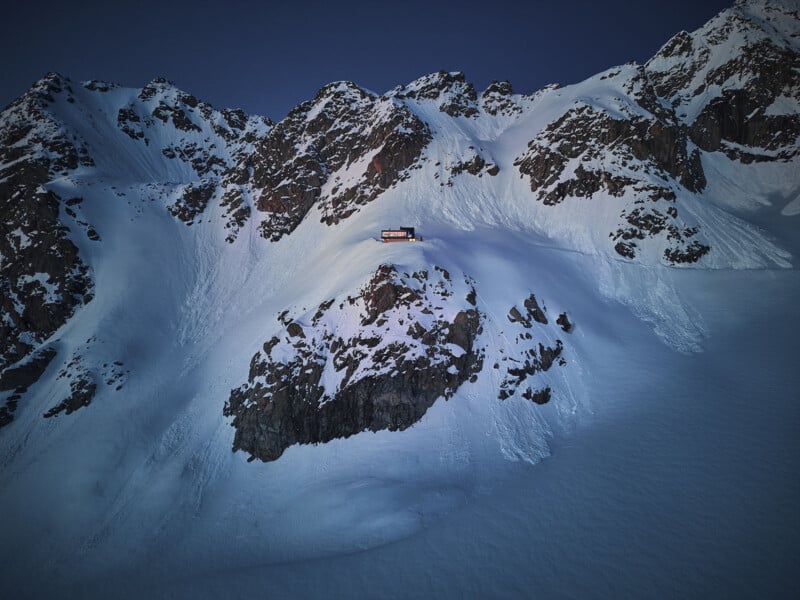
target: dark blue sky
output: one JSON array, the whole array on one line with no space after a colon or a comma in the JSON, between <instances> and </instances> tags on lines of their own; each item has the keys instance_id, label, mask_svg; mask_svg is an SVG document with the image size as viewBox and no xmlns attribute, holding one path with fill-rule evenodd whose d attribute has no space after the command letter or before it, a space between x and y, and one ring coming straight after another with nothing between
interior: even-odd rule
<instances>
[{"instance_id":1,"label":"dark blue sky","mask_svg":"<svg viewBox=\"0 0 800 600\"><path fill-rule=\"evenodd\" d=\"M632 60L643 62L678 30L694 30L733 0L622 1L530 1L488 0L379 2L298 0L287 2L205 1L60 2L23 0L4 7L0 27L0 49L3 65L0 86L0 105L4 107L48 71L56 71L77 80L100 79L138 88L157 75L167 77L183 89L220 108L238 107L279 120L294 106L331 81L347 79L379 93L436 70L460 70L481 90L493 79L510 79L516 91L530 93L551 82L573 83L606 68Z\"/></svg>"}]
</instances>

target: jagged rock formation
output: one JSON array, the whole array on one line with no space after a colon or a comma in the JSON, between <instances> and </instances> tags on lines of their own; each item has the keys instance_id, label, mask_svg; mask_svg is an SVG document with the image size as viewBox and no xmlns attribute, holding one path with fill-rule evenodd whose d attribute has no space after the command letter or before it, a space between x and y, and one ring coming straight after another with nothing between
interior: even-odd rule
<instances>
[{"instance_id":1,"label":"jagged rock formation","mask_svg":"<svg viewBox=\"0 0 800 600\"><path fill-rule=\"evenodd\" d=\"M28 360L4 371L0 377L0 392L13 392L6 398L4 406L0 406L0 428L13 422L13 415L22 396L32 384L36 382L56 355L56 351L50 348L44 348L30 355Z\"/></svg>"},{"instance_id":2,"label":"jagged rock formation","mask_svg":"<svg viewBox=\"0 0 800 600\"><path fill-rule=\"evenodd\" d=\"M658 236L665 237L669 244L663 255L669 263L695 262L711 249L694 238L698 229L686 226L680 219L675 200L678 194L702 191L706 182L698 150L692 146L686 128L680 125L675 116L660 103L643 67L630 66L606 73L605 80L619 78L629 94L610 111L580 102L549 125L529 143L528 151L514 162L521 174L529 176L531 188L538 200L549 206L557 205L567 197L592 199L596 194L614 198L632 197L634 202L622 205L618 229L608 233L617 254L627 258L636 257L637 242Z\"/></svg>"},{"instance_id":3,"label":"jagged rock formation","mask_svg":"<svg viewBox=\"0 0 800 600\"><path fill-rule=\"evenodd\" d=\"M236 432L234 447L264 461L277 459L288 446L298 443L318 443L364 431L403 430L418 421L438 397L450 398L463 382L476 377L483 365L483 353L476 342L482 330L482 317L470 300L475 291L469 278L454 282L444 269L399 274L394 266L382 265L356 296L322 302L316 312L290 319L285 312L280 317L286 331L270 339L252 359L248 383L232 391L224 413L232 416Z\"/></svg>"},{"instance_id":4,"label":"jagged rock formation","mask_svg":"<svg viewBox=\"0 0 800 600\"><path fill-rule=\"evenodd\" d=\"M123 107L118 109L117 122L119 129L133 140L158 152L152 159L174 163L166 168L179 171L178 181L185 182L177 189L172 203L166 206L172 215L189 225L199 221L200 217L215 197L223 209L222 218L229 233L227 239L232 242L250 214L251 207L225 185L237 165L253 152L253 146L271 130L273 123L267 118L249 116L240 110L215 110L211 106L176 88L167 79L157 78L150 82ZM104 84L109 90L114 87Z\"/></svg>"},{"instance_id":5,"label":"jagged rock formation","mask_svg":"<svg viewBox=\"0 0 800 600\"><path fill-rule=\"evenodd\" d=\"M216 190L218 184L213 180L202 180L196 183L191 183L186 185L182 193L175 203L167 206L167 210L173 215L188 225L192 225L195 221L204 211L207 207Z\"/></svg>"},{"instance_id":6,"label":"jagged rock formation","mask_svg":"<svg viewBox=\"0 0 800 600\"><path fill-rule=\"evenodd\" d=\"M126 380L129 370L124 369L124 363L117 360L104 362L100 364L94 363L88 359L88 355L98 353L103 343L94 336L83 344L78 351L74 352L59 371L56 380L65 380L68 384L68 391L64 392L66 397L50 408L42 415L46 418L51 418L63 413L68 415L91 404L100 387L104 385L110 389L117 392L122 389Z\"/></svg>"},{"instance_id":7,"label":"jagged rock formation","mask_svg":"<svg viewBox=\"0 0 800 600\"><path fill-rule=\"evenodd\" d=\"M226 196L239 199L248 189L258 210L267 213L260 226L264 238L275 241L292 232L315 204L320 208L323 223L332 225L347 217L386 190L409 176L408 170L418 161L431 136L429 129L404 106L391 98L378 97L347 81L324 86L314 99L298 106L256 146L253 153L243 158L226 177Z\"/></svg>"},{"instance_id":8,"label":"jagged rock formation","mask_svg":"<svg viewBox=\"0 0 800 600\"><path fill-rule=\"evenodd\" d=\"M40 81L26 94L7 108L0 123L0 221L0 359L0 371L22 360L66 322L79 306L92 298L92 284L88 267L81 259L60 217L60 199L44 187L50 180L70 170L94 165L85 145L74 140L46 109L54 94L71 93L71 86L53 73Z\"/></svg>"},{"instance_id":9,"label":"jagged rock formation","mask_svg":"<svg viewBox=\"0 0 800 600\"><path fill-rule=\"evenodd\" d=\"M240 110L215 111L210 105L199 101L193 96L179 90L166 79L156 78L144 87L129 104L118 110L117 125L123 133L149 147L152 140L160 142L158 150L165 159L181 161L191 168L198 177L213 175L220 176L244 154L249 153L250 147L272 125L268 119L248 117ZM177 132L166 144L162 139L164 130ZM114 87L104 84L106 92Z\"/></svg>"},{"instance_id":10,"label":"jagged rock formation","mask_svg":"<svg viewBox=\"0 0 800 600\"><path fill-rule=\"evenodd\" d=\"M472 84L466 81L463 73L439 71L439 72L419 79L407 86L401 86L393 90L390 95L398 99L410 99L420 101L431 101L437 106L438 110L453 117L476 117L479 113L477 101L477 94ZM495 86L489 94L493 92L501 96L503 88ZM506 95L510 94L510 85L508 91Z\"/></svg>"},{"instance_id":11,"label":"jagged rock formation","mask_svg":"<svg viewBox=\"0 0 800 600\"><path fill-rule=\"evenodd\" d=\"M232 418L235 429L234 448L263 461L275 460L292 444L319 443L365 431L403 430L417 422L438 398L450 398L465 381L475 382L482 370L487 349L481 337L486 319L477 308L474 282L468 275L454 280L447 270L440 268L400 274L394 266L382 264L356 296L323 301L315 311L292 318L286 310L277 317L284 330L264 343L263 349L253 356L247 383L232 391L224 412ZM534 389L537 374L565 364L561 339L551 346L541 341L552 338L552 330L530 331L532 322L543 328L549 324L533 293L524 301L525 315L513 306L508 318L521 326L508 347L500 348L496 368L503 374L497 397L504 400L516 394L542 405L551 399L550 386Z\"/></svg>"},{"instance_id":12,"label":"jagged rock formation","mask_svg":"<svg viewBox=\"0 0 800 600\"><path fill-rule=\"evenodd\" d=\"M554 365L563 366L567 363L562 356L563 342L556 338L554 346L546 345L530 331L537 327L544 328L550 325L543 308L538 303L535 294L531 293L523 302L524 313L516 306L512 306L508 314L509 322L523 329L517 331L512 339L512 346L510 351L501 348L499 352L500 361L494 365L494 369L499 369L503 375L499 385L498 398L504 400L519 392L520 396L539 404L545 404L551 399L551 388L547 386L536 390L532 389L532 379L537 373L549 371ZM567 328L561 323L567 316L563 312L556 321L566 333L572 328ZM540 329L533 333L542 333Z\"/></svg>"},{"instance_id":13,"label":"jagged rock formation","mask_svg":"<svg viewBox=\"0 0 800 600\"><path fill-rule=\"evenodd\" d=\"M668 41L646 65L647 73L658 95L668 103L682 123L687 125L691 139L701 149L710 152L724 152L730 159L748 163L755 161L786 160L798 155L800 124L797 103L800 93L800 56L796 50L799 38L797 6L790 3L738 1L732 10L721 13L700 30L692 34L681 32Z\"/></svg>"},{"instance_id":14,"label":"jagged rock formation","mask_svg":"<svg viewBox=\"0 0 800 600\"><path fill-rule=\"evenodd\" d=\"M729 158L746 164L754 161L787 160L799 153L800 117L796 112L800 89L797 12L779 3L741 1L693 34L678 33L644 66L629 65L603 73L599 80L615 81L625 92L625 96L605 98L600 102L579 100L531 140L527 151L514 162L522 174L529 177L531 189L543 204L553 206L568 198L632 199L620 204L618 227L608 233L616 253L633 260L642 245L660 238L665 263L695 263L712 249L703 241L700 227L685 222L674 200L703 190L707 184L699 151L724 152Z\"/></svg>"},{"instance_id":15,"label":"jagged rock formation","mask_svg":"<svg viewBox=\"0 0 800 600\"><path fill-rule=\"evenodd\" d=\"M486 113L495 116L499 114L508 116L521 113L523 109L513 99L514 94L512 86L510 82L506 81L501 82L493 81L481 95L481 106Z\"/></svg>"}]
</instances>

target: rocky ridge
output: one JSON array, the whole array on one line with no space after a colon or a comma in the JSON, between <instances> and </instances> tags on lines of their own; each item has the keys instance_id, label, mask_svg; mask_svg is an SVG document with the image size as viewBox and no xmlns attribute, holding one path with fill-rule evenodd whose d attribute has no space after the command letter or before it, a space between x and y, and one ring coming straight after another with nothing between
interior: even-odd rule
<instances>
[{"instance_id":1,"label":"rocky ridge","mask_svg":"<svg viewBox=\"0 0 800 600\"><path fill-rule=\"evenodd\" d=\"M265 343L263 349L252 358L248 383L232 391L224 413L232 417L236 433L234 447L262 460L273 460L294 443L318 443L368 430L403 430L419 420L438 397L450 398L463 382L475 378L482 368L483 354L477 341L482 330L482 316L475 307L475 291L468 276L454 282L447 271L438 268L400 274L394 266L382 265L365 284L358 295L324 300L315 311L292 318L287 310L278 317L285 330Z\"/></svg>"},{"instance_id":2,"label":"rocky ridge","mask_svg":"<svg viewBox=\"0 0 800 600\"><path fill-rule=\"evenodd\" d=\"M531 190L544 205L555 206L567 197L591 199L597 195L613 202L613 198L633 199L621 205L619 228L609 234L616 252L626 258L635 258L638 242L659 236L667 239L663 257L668 263L695 262L711 249L694 238L698 231L696 227L688 227L680 218L675 202L677 196L702 191L706 183L698 149L691 142L685 127L679 124L674 114L661 104L642 67L628 66L607 72L602 78L617 81L629 93L623 98L617 98L612 111L579 102L541 132L529 143L527 152L514 162L521 174L529 176Z\"/></svg>"},{"instance_id":3,"label":"rocky ridge","mask_svg":"<svg viewBox=\"0 0 800 600\"><path fill-rule=\"evenodd\" d=\"M800 153L800 117L796 108L800 93L800 13L796 4L778 1L760 2L739 0L733 8L722 12L693 34L681 32L672 37L644 67L657 93L675 113L678 120L687 125L691 140L703 151L725 153L729 158L746 164L755 161L789 160Z\"/></svg>"},{"instance_id":4,"label":"rocky ridge","mask_svg":"<svg viewBox=\"0 0 800 600\"><path fill-rule=\"evenodd\" d=\"M670 39L644 67L633 64L609 70L596 78L623 90L625 95L591 99L581 98L538 133L515 163L521 174L529 178L530 188L540 202L553 207L567 198L584 198L619 206L618 226L607 233L616 253L628 259L636 258L642 247L655 243L662 248L662 259L666 264L695 263L712 250L700 225L684 217L675 199L701 196L707 182L700 153L724 153L730 160L746 164L756 161L786 162L800 153L800 116L797 109L800 98L800 17L790 2L740 1L692 34L681 32Z\"/></svg>"},{"instance_id":5,"label":"rocky ridge","mask_svg":"<svg viewBox=\"0 0 800 600\"><path fill-rule=\"evenodd\" d=\"M437 398L449 399L465 382L475 382L481 373L487 350L483 334L486 318L477 307L475 283L468 275L453 276L443 268L400 273L396 266L380 266L355 296L325 300L315 310L293 315L287 309L277 317L283 329L264 343L263 349L253 356L247 383L232 391L224 409L236 430L233 449L247 452L251 459L275 460L292 444L320 443L366 431L403 430L420 420ZM521 328L508 348L501 349L499 363L493 367L503 374L498 398L505 399L519 391L522 397L543 405L551 398L548 385L534 391L536 373L549 370L554 364L564 365L561 340L553 347L546 346L528 320L520 315L518 322ZM532 294L524 303L526 314L540 325L548 323Z\"/></svg>"},{"instance_id":6,"label":"rocky ridge","mask_svg":"<svg viewBox=\"0 0 800 600\"><path fill-rule=\"evenodd\" d=\"M409 177L409 170L418 162L431 135L427 126L396 101L385 97L379 98L349 82L340 82L323 87L314 99L297 106L229 172L224 182L224 199L235 204L247 195L262 214L259 227L264 238L275 242L294 230L314 205L319 209L322 222L332 226L357 211L358 207L375 199L384 191Z\"/></svg>"},{"instance_id":7,"label":"rocky ridge","mask_svg":"<svg viewBox=\"0 0 800 600\"><path fill-rule=\"evenodd\" d=\"M82 196L58 194L52 184L63 180L79 190L84 180L106 176L103 152L94 147L93 130L105 128L103 143L111 141L127 151L130 163L114 161L122 169L131 168L124 178L142 178L135 170L138 163L129 145L143 147L144 158L158 164L178 162L177 168L162 167L176 199L171 205L166 197L166 210L189 225L202 213L217 190L217 180L270 124L265 119L248 117L240 111L216 111L162 79L155 79L136 94L116 85L93 81L80 84L51 72L3 111L0 126L0 272L0 373L37 372L37 377L6 390L7 396L0 425L10 423L20 400L56 354L45 345L54 334L83 305L92 300L95 288L90 266L79 253L80 237L99 244L103 237L82 213ZM94 385L82 385L84 401L74 406L88 405L94 394ZM117 194L110 183L107 192L109 198Z\"/></svg>"},{"instance_id":8,"label":"rocky ridge","mask_svg":"<svg viewBox=\"0 0 800 600\"><path fill-rule=\"evenodd\" d=\"M0 123L0 219L0 338L0 372L18 362L17 372L27 364L36 371L42 371L48 362L33 357L32 353L42 344L83 304L91 300L93 287L88 265L83 262L62 221L60 198L46 188L46 184L54 178L80 167L91 167L94 163L84 143L76 139L46 110L54 95L71 92L68 83L52 73L38 82L22 97L7 108ZM53 357L46 350L41 356ZM9 407L7 415L14 411Z\"/></svg>"}]
</instances>

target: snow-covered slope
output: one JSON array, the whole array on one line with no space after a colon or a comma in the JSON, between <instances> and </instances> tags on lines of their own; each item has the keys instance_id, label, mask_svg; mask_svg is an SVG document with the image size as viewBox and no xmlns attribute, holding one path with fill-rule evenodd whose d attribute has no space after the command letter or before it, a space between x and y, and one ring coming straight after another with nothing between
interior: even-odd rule
<instances>
[{"instance_id":1,"label":"snow-covered slope","mask_svg":"<svg viewBox=\"0 0 800 600\"><path fill-rule=\"evenodd\" d=\"M168 539L212 562L200 547L211 542L280 560L350 551L399 538L498 478L509 461L537 462L549 453L549 436L570 431L597 409L592 390L599 377L625 377L625 341L652 330L651 339L682 356L702 351L712 332L682 286L722 270L763 269L793 272L793 253L800 250L793 220L800 211L800 18L790 2L739 2L693 34L678 33L645 65L625 64L568 87L551 86L525 97L503 81L480 93L459 73L437 72L379 95L345 81L328 85L278 123L232 110L217 111L159 78L140 90L49 74L0 114L0 514L20 514L7 539L37 539L57 547L47 570L70 569L73 581L147 562ZM3 546L0 561L35 574L34 558L48 552L31 541L19 552ZM380 244L380 229L414 225L422 242Z\"/></svg>"}]
</instances>

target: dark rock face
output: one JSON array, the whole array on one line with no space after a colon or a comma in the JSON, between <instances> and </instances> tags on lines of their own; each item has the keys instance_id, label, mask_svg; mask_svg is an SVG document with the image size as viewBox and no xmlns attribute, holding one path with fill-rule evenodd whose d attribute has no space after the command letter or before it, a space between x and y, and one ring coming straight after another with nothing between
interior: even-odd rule
<instances>
[{"instance_id":1,"label":"dark rock face","mask_svg":"<svg viewBox=\"0 0 800 600\"><path fill-rule=\"evenodd\" d=\"M69 393L65 398L43 414L43 418L51 418L63 413L69 415L82 408L89 406L103 385L115 391L120 391L123 387L129 371L124 369L124 364L119 361L107 362L99 366L86 359L86 355L96 351L96 347L103 344L96 337L92 337L82 346L80 350L72 354L70 358L59 371L57 380L65 380L69 382Z\"/></svg>"},{"instance_id":2,"label":"dark rock face","mask_svg":"<svg viewBox=\"0 0 800 600\"><path fill-rule=\"evenodd\" d=\"M692 141L704 151L725 153L729 158L746 163L771 160L787 160L799 154L800 118L796 111L780 108L782 98L797 101L800 97L800 56L788 40L797 37L798 12L780 3L748 3L742 2L717 16L704 28L692 35L682 32L672 38L645 66L659 96L667 100L687 123ZM735 50L731 51L731 39Z\"/></svg>"},{"instance_id":3,"label":"dark rock face","mask_svg":"<svg viewBox=\"0 0 800 600\"><path fill-rule=\"evenodd\" d=\"M554 338L553 328L546 316L545 311L537 302L535 294L531 293L523 302L524 312L512 305L507 318L515 326L515 330L504 336L510 340L510 348L501 348L499 354L500 360L494 366L503 373L497 397L502 401L517 393L522 397L542 405L551 399L551 390L549 386L536 390L532 388L534 377L539 373L549 371L554 365L563 366L567 363L562 356L563 342L555 337L554 343L540 341L542 337ZM563 312L556 322L563 330L567 331L562 324Z\"/></svg>"},{"instance_id":4,"label":"dark rock face","mask_svg":"<svg viewBox=\"0 0 800 600\"><path fill-rule=\"evenodd\" d=\"M533 293L525 300L524 305L530 318L531 318L536 322L540 324L547 325L548 321L543 311L539 306L534 294Z\"/></svg>"},{"instance_id":5,"label":"dark rock face","mask_svg":"<svg viewBox=\"0 0 800 600\"><path fill-rule=\"evenodd\" d=\"M572 331L574 327L573 323L569 319L566 312L562 312L557 318L556 322L564 331L568 333Z\"/></svg>"},{"instance_id":6,"label":"dark rock face","mask_svg":"<svg viewBox=\"0 0 800 600\"><path fill-rule=\"evenodd\" d=\"M36 382L56 355L55 349L46 348L31 356L27 362L5 370L0 378L0 391L5 391L28 387Z\"/></svg>"},{"instance_id":7,"label":"dark rock face","mask_svg":"<svg viewBox=\"0 0 800 600\"><path fill-rule=\"evenodd\" d=\"M145 140L145 134L141 126L142 120L131 106L119 109L117 117L117 124L121 131L127 135L132 139L137 140ZM144 142L149 145L149 139Z\"/></svg>"},{"instance_id":8,"label":"dark rock face","mask_svg":"<svg viewBox=\"0 0 800 600\"><path fill-rule=\"evenodd\" d=\"M409 99L421 101L433 101L437 102L439 110L453 117L475 117L478 113L477 94L472 84L466 81L463 73L439 71L439 72L420 78L407 86L396 89L392 93L397 99Z\"/></svg>"},{"instance_id":9,"label":"dark rock face","mask_svg":"<svg viewBox=\"0 0 800 600\"><path fill-rule=\"evenodd\" d=\"M217 185L214 180L210 180L187 185L179 199L173 205L169 205L167 208L170 213L188 225L192 225L197 217L202 214L217 189Z\"/></svg>"},{"instance_id":10,"label":"dark rock face","mask_svg":"<svg viewBox=\"0 0 800 600\"><path fill-rule=\"evenodd\" d=\"M675 196L668 184L668 179L676 179L689 191L700 191L706 186L705 177L697 154L687 150L687 132L676 125L654 119L648 120L641 118L619 119L586 105L579 105L566 113L530 142L528 152L515 162L521 173L530 176L531 189L543 203L550 205L558 204L567 196L590 197L603 189L613 196L620 196L630 188L650 198ZM611 152L610 170L598 171L578 165L572 179L556 183L569 162L574 159L588 160L604 158ZM664 180L664 185L646 187L639 177L621 175L634 160L641 164L642 173L658 176Z\"/></svg>"},{"instance_id":11,"label":"dark rock face","mask_svg":"<svg viewBox=\"0 0 800 600\"><path fill-rule=\"evenodd\" d=\"M17 217L9 223L0 223L0 253L9 259L0 265L0 313L0 336L5 342L0 349L0 369L17 362L56 331L73 314L77 307L91 299L92 285L87 266L80 260L76 246L68 239L59 218L59 204L56 196L36 186L20 185L13 178L0 183L0 212Z\"/></svg>"},{"instance_id":12,"label":"dark rock face","mask_svg":"<svg viewBox=\"0 0 800 600\"><path fill-rule=\"evenodd\" d=\"M46 109L54 94L69 93L69 83L58 75L50 74L6 110L0 124L0 214L4 215L0 223L0 321L0 373L9 366L22 360L64 324L77 308L92 298L92 282L88 268L80 259L77 248L68 237L68 230L61 221L59 197L42 186L65 170L94 164L80 140L72 140L48 114Z\"/></svg>"},{"instance_id":13,"label":"dark rock face","mask_svg":"<svg viewBox=\"0 0 800 600\"><path fill-rule=\"evenodd\" d=\"M171 121L175 128L184 131L201 131L200 127L195 124L188 116L186 112L180 108L168 105L161 100L158 105L152 112L152 116L160 120L165 123Z\"/></svg>"},{"instance_id":14,"label":"dark rock face","mask_svg":"<svg viewBox=\"0 0 800 600\"><path fill-rule=\"evenodd\" d=\"M638 68L627 82L629 92L640 108L649 112L649 119L642 116L641 110L628 109L628 118L622 118L586 104L578 104L548 126L529 143L528 151L514 162L521 174L529 176L531 189L543 204L554 207L568 197L591 199L599 194L614 198L634 198L633 207L623 205L618 229L608 233L615 252L626 258L635 258L639 242L662 235L670 243L664 255L667 263L693 262L709 251L709 247L692 238L698 232L681 223L675 203L677 187L690 193L700 191L707 185L698 150L692 149L687 128L678 123L674 115L660 104L642 68ZM615 77L620 73L611 73L607 77Z\"/></svg>"},{"instance_id":15,"label":"dark rock face","mask_svg":"<svg viewBox=\"0 0 800 600\"><path fill-rule=\"evenodd\" d=\"M440 173L435 173L434 177L438 179L440 174L446 175L449 171L449 176L439 183L440 186L445 186L452 187L457 177L465 173L480 178L485 174L494 177L500 172L500 167L482 154L483 148L476 149L474 146L469 146L465 156L461 156L461 160L445 160L444 164L438 162L435 166L441 167Z\"/></svg>"},{"instance_id":16,"label":"dark rock face","mask_svg":"<svg viewBox=\"0 0 800 600\"><path fill-rule=\"evenodd\" d=\"M97 389L97 385L89 376L80 376L73 379L70 383L70 395L64 400L57 405L46 412L43 416L46 418L51 418L63 412L68 415L81 408L88 406L94 397Z\"/></svg>"},{"instance_id":17,"label":"dark rock face","mask_svg":"<svg viewBox=\"0 0 800 600\"><path fill-rule=\"evenodd\" d=\"M519 323L529 330L532 326L532 321L542 324L547 325L548 321L543 311L539 306L534 294L532 293L524 302L526 313L524 316L515 305L510 309L508 317L512 323Z\"/></svg>"},{"instance_id":18,"label":"dark rock face","mask_svg":"<svg viewBox=\"0 0 800 600\"><path fill-rule=\"evenodd\" d=\"M471 278L455 279L443 268L400 274L393 265L381 265L355 297L328 300L306 314L293 319L286 310L276 319L285 329L277 336L273 336L252 359L247 383L232 391L224 411L236 429L233 449L247 452L253 460L274 461L292 444L319 443L365 431L403 430L417 422L438 398L450 398L463 383L476 380L483 367L485 350L480 341L484 317L474 306L476 294ZM517 328L508 346L500 349L498 368L503 375L497 397L504 400L515 394L541 405L551 400L550 386L533 386L539 374L566 363L562 357L563 343L554 337L557 327L550 323L533 293L523 301L524 313L513 306L510 313ZM343 335L336 327L341 323L359 323L357 328Z\"/></svg>"},{"instance_id":19,"label":"dark rock face","mask_svg":"<svg viewBox=\"0 0 800 600\"><path fill-rule=\"evenodd\" d=\"M14 367L6 369L0 377L0 393L11 390L15 391L6 400L4 406L0 407L0 427L7 425L13 421L13 414L17 407L18 402L29 386L37 382L48 366L56 355L56 351L50 348L46 348L31 355L27 361Z\"/></svg>"},{"instance_id":20,"label":"dark rock face","mask_svg":"<svg viewBox=\"0 0 800 600\"><path fill-rule=\"evenodd\" d=\"M508 116L521 113L523 109L513 100L513 90L510 82L506 81L500 82L494 80L481 95L481 105L485 112L493 116L502 115Z\"/></svg>"},{"instance_id":21,"label":"dark rock face","mask_svg":"<svg viewBox=\"0 0 800 600\"><path fill-rule=\"evenodd\" d=\"M453 175L458 175L465 172L475 176L481 177L484 172L492 176L499 174L499 167L495 164L489 163L481 156L476 153L473 157L465 161L457 162L453 164L450 170Z\"/></svg>"},{"instance_id":22,"label":"dark rock face","mask_svg":"<svg viewBox=\"0 0 800 600\"><path fill-rule=\"evenodd\" d=\"M274 337L252 359L248 383L232 391L224 411L236 429L233 450L245 450L253 458L268 461L276 459L292 444L318 443L364 431L403 430L417 422L438 398L449 398L465 381L475 378L482 367L483 355L476 341L482 329L482 315L458 291L472 290L469 278L457 287L443 270L399 274L393 266L382 265L355 297L348 297L335 308L335 299L321 304L306 328L290 320L283 337ZM350 314L360 321L359 331L342 338L334 325Z\"/></svg>"},{"instance_id":23,"label":"dark rock face","mask_svg":"<svg viewBox=\"0 0 800 600\"><path fill-rule=\"evenodd\" d=\"M692 139L703 151L723 151L728 157L745 163L778 159L787 160L800 153L797 141L800 134L800 116L795 112L784 114L768 114L768 109L779 97L800 98L800 55L764 42L747 48L745 52L708 75L706 85L723 85L729 79L743 72L749 73L751 77L744 86L738 89L727 89L706 104L691 126Z\"/></svg>"},{"instance_id":24,"label":"dark rock face","mask_svg":"<svg viewBox=\"0 0 800 600\"><path fill-rule=\"evenodd\" d=\"M798 153L796 143L800 126L800 115L794 114L765 116L763 107L770 105L746 90L726 90L722 96L709 102L695 121L691 129L692 140L701 148L708 151L722 151L731 158L745 163L772 160L776 157L782 159L790 159ZM739 146L761 149L771 152L751 152ZM800 69L800 57L795 57L796 69Z\"/></svg>"},{"instance_id":25,"label":"dark rock face","mask_svg":"<svg viewBox=\"0 0 800 600\"><path fill-rule=\"evenodd\" d=\"M376 199L382 192L406 179L431 137L428 127L401 104L386 98L377 98L348 81L323 87L313 100L299 105L258 144L252 154L244 157L226 176L224 202L230 203L234 212L238 210L238 202L245 190L251 190L257 210L266 214L260 228L264 237L275 242L295 229L315 203L321 208L323 222L332 225L356 212L359 207ZM361 173L355 180L343 172L353 167Z\"/></svg>"},{"instance_id":26,"label":"dark rock face","mask_svg":"<svg viewBox=\"0 0 800 600\"><path fill-rule=\"evenodd\" d=\"M533 391L529 388L523 393L523 397L537 404L545 404L549 402L551 398L551 387L546 387L539 390Z\"/></svg>"}]
</instances>

